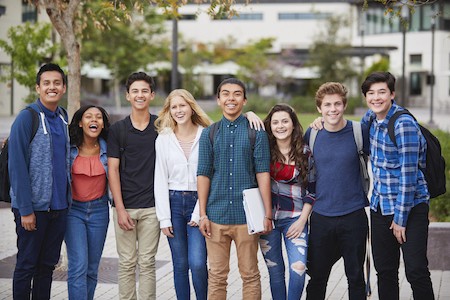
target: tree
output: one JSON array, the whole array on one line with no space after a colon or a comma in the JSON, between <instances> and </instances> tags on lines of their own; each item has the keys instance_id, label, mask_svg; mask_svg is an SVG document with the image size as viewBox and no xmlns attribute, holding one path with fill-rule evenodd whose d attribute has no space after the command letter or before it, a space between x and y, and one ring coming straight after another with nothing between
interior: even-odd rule
<instances>
[{"instance_id":1,"label":"tree","mask_svg":"<svg viewBox=\"0 0 450 300\"><path fill-rule=\"evenodd\" d=\"M10 75L2 76L0 79L2 81L8 81L14 79L19 83L29 89L29 94L26 99L29 101L35 98L36 70L38 62L42 62L47 60L54 55L58 48L58 45L53 43L51 39L51 25L42 23L32 24L28 22L15 27L11 27L8 31L8 38L10 42L4 40L0 40L0 47L10 56L13 63Z\"/></svg>"},{"instance_id":2,"label":"tree","mask_svg":"<svg viewBox=\"0 0 450 300\"><path fill-rule=\"evenodd\" d=\"M149 63L161 60L165 60L168 54L168 41L164 40L161 35L164 31L163 21L166 19L162 16L157 14L153 8L149 7L143 10L143 16L136 17L123 21L110 21L108 29L101 30L90 22L84 31L82 40L83 48L82 55L83 61L103 64L111 71L113 79L115 102L118 109L120 106L120 88L119 84L132 72L140 69L144 69Z\"/></svg>"},{"instance_id":3,"label":"tree","mask_svg":"<svg viewBox=\"0 0 450 300\"><path fill-rule=\"evenodd\" d=\"M80 58L80 44L79 35L85 24L87 19L92 19L100 29L107 29L109 22L113 19L121 21L131 18L130 11L140 10L149 5L154 5L162 9L165 15L177 15L178 7L187 4L187 0L180 1L176 0L97 0L85 1L81 6L81 0L28 0L39 9L44 9L47 13L54 27L60 36L66 52L68 65L68 110L70 117L79 108L80 104L81 69ZM210 5L208 11L209 15L226 14L234 14L235 12L232 7L236 0L195 0L191 2L198 3L209 2ZM248 4L249 0L244 1Z\"/></svg>"},{"instance_id":4,"label":"tree","mask_svg":"<svg viewBox=\"0 0 450 300\"><path fill-rule=\"evenodd\" d=\"M324 31L316 35L317 37L310 47L309 50L310 57L307 63L308 66L314 66L318 68L319 78L312 80L310 91L314 91L324 82L331 81L340 82L344 82L354 77L356 73L352 68L350 57L344 54L351 48L350 43L338 35L340 29L348 26L348 22L346 16L333 16L328 19Z\"/></svg>"}]
</instances>

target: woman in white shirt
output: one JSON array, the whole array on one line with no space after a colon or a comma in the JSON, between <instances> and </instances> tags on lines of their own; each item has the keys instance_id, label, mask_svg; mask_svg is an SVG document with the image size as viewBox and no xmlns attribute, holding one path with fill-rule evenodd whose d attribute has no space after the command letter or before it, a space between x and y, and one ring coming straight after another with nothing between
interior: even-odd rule
<instances>
[{"instance_id":1,"label":"woman in white shirt","mask_svg":"<svg viewBox=\"0 0 450 300\"><path fill-rule=\"evenodd\" d=\"M206 246L204 238L198 229L198 212L193 214L197 199L197 181L196 176L198 161L198 144L201 133L204 128L210 125L210 120L189 92L183 89L176 89L169 94L155 124L159 134L156 141L155 193L156 212L162 232L167 236L172 255L174 275L174 281L177 299L190 299L189 269L191 270L194 289L197 299L207 299L207 280L208 279Z\"/></svg>"}]
</instances>

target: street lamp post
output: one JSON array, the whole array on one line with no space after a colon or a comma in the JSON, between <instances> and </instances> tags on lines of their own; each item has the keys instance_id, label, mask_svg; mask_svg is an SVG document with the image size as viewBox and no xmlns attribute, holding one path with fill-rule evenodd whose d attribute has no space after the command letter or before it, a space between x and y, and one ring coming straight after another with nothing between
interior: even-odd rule
<instances>
[{"instance_id":1,"label":"street lamp post","mask_svg":"<svg viewBox=\"0 0 450 300\"><path fill-rule=\"evenodd\" d=\"M405 64L406 50L406 32L408 24L408 9L407 1L402 1L403 5L401 9L401 14L402 20L401 24L402 28L402 90L401 95L402 99L398 99L401 105L406 106L407 101L406 100L406 79L405 68L406 62Z\"/></svg>"},{"instance_id":2,"label":"street lamp post","mask_svg":"<svg viewBox=\"0 0 450 300\"><path fill-rule=\"evenodd\" d=\"M435 16L432 16L431 21L431 63L430 84L430 117L429 124L434 126L433 115L434 95L434 80L435 82L434 74L434 47L435 41L434 43L435 35Z\"/></svg>"}]
</instances>

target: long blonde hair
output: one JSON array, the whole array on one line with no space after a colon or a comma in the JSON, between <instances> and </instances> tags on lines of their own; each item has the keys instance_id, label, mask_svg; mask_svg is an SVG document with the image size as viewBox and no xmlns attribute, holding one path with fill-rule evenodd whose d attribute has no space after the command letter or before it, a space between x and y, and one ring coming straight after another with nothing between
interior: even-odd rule
<instances>
[{"instance_id":1,"label":"long blonde hair","mask_svg":"<svg viewBox=\"0 0 450 300\"><path fill-rule=\"evenodd\" d=\"M189 105L193 111L191 119L194 124L203 126L204 127L208 127L211 123L210 119L200 106L198 104L190 92L184 89L175 89L169 94L165 100L163 107L159 113L157 118L155 122L155 127L160 134L165 128L171 128L173 131L177 125L170 113L170 109L171 101L173 98L178 96L183 98Z\"/></svg>"}]
</instances>

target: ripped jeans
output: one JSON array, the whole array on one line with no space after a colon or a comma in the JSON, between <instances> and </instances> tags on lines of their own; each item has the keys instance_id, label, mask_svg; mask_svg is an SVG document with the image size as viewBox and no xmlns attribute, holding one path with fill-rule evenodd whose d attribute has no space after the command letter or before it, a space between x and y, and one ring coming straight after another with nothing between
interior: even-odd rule
<instances>
[{"instance_id":1,"label":"ripped jeans","mask_svg":"<svg viewBox=\"0 0 450 300\"><path fill-rule=\"evenodd\" d=\"M263 255L268 269L270 280L270 286L273 299L281 300L288 299L300 299L304 286L306 270L307 249L308 239L308 223L306 223L302 233L299 238L293 239L286 238L286 234L289 228L299 217L294 218L288 218L274 221L274 229L269 235L261 235L259 243ZM284 241L287 253L289 268L289 282L286 294L285 271L285 265L282 252L282 237Z\"/></svg>"}]
</instances>

